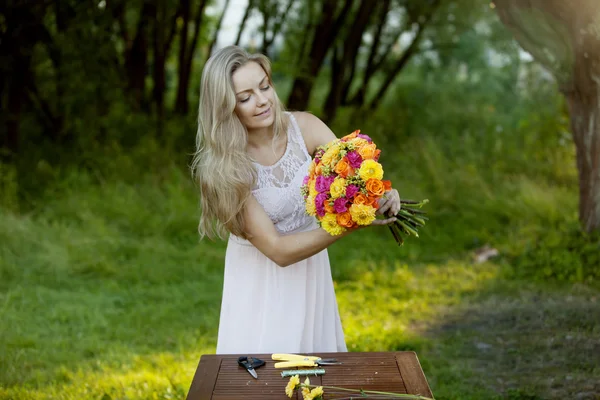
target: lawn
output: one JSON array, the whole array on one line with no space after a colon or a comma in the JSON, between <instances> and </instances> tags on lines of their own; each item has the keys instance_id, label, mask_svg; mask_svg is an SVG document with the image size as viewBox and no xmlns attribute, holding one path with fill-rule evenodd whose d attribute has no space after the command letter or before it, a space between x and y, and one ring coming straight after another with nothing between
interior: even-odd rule
<instances>
[{"instance_id":1,"label":"lawn","mask_svg":"<svg viewBox=\"0 0 600 400\"><path fill-rule=\"evenodd\" d=\"M399 191L406 197L429 198L430 221L420 238L409 238L404 247L396 247L388 231L378 227L348 237L329 248L343 326L350 351L415 350L437 399L598 399L600 395L600 317L600 290L595 282L520 279L514 254L522 252L553 224L571 223L576 214L562 212L566 208L576 209L573 178L566 185L550 185L539 179L521 175L489 181L476 166L458 170L451 168L449 159L427 147L421 154L419 173L394 178L406 188ZM201 354L215 352L225 243L199 242L196 233L198 211L196 194L185 173L174 167L135 182L117 179L92 183L86 173L75 173L65 185L32 211L16 213L5 208L0 213L0 399L179 399L185 397ZM498 249L500 255L480 264L474 261L473 252L486 243Z\"/></svg>"}]
</instances>

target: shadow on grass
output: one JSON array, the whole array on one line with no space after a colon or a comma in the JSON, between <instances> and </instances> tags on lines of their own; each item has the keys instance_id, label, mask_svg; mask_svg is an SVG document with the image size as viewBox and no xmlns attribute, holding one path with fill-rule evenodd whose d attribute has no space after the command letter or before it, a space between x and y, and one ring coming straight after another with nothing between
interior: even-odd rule
<instances>
[{"instance_id":1,"label":"shadow on grass","mask_svg":"<svg viewBox=\"0 0 600 400\"><path fill-rule=\"evenodd\" d=\"M498 398L513 399L570 399L587 400L600 399L600 357L600 291L583 286L577 285L567 290L531 286L526 283L503 283L493 282L465 302L442 314L440 319L432 324L414 328L422 344L416 346L424 362L424 369L437 396L442 399L483 398L475 394L481 391L497 394ZM414 347L410 344L399 343L397 348Z\"/></svg>"}]
</instances>

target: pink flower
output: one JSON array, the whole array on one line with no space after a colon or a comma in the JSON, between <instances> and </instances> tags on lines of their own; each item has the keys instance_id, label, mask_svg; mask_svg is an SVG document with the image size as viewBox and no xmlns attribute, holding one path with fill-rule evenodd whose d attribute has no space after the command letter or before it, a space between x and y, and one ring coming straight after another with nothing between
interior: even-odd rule
<instances>
[{"instance_id":1,"label":"pink flower","mask_svg":"<svg viewBox=\"0 0 600 400\"><path fill-rule=\"evenodd\" d=\"M358 134L357 137L367 140L370 143L372 143L372 139L367 135L362 134Z\"/></svg>"},{"instance_id":2,"label":"pink flower","mask_svg":"<svg viewBox=\"0 0 600 400\"><path fill-rule=\"evenodd\" d=\"M349 199L353 198L359 190L359 188L355 185L348 185L346 188L346 198Z\"/></svg>"},{"instance_id":3,"label":"pink flower","mask_svg":"<svg viewBox=\"0 0 600 400\"><path fill-rule=\"evenodd\" d=\"M351 151L346 154L346 158L347 158L349 163L352 168L360 168L361 164L363 160L361 156L359 155L357 151Z\"/></svg>"},{"instance_id":4,"label":"pink flower","mask_svg":"<svg viewBox=\"0 0 600 400\"><path fill-rule=\"evenodd\" d=\"M320 175L316 178L315 186L315 190L316 188L317 192L321 193L329 191L329 189L335 178L334 176L327 177Z\"/></svg>"},{"instance_id":5,"label":"pink flower","mask_svg":"<svg viewBox=\"0 0 600 400\"><path fill-rule=\"evenodd\" d=\"M340 197L334 201L334 208L337 214L338 213L342 213L347 211L348 210L347 205L347 199L343 197Z\"/></svg>"},{"instance_id":6,"label":"pink flower","mask_svg":"<svg viewBox=\"0 0 600 400\"><path fill-rule=\"evenodd\" d=\"M303 180L302 186L306 186L307 185L309 180L309 176L305 176Z\"/></svg>"},{"instance_id":7,"label":"pink flower","mask_svg":"<svg viewBox=\"0 0 600 400\"><path fill-rule=\"evenodd\" d=\"M320 149L315 152L314 158L317 162L320 161L321 158L325 152L323 149Z\"/></svg>"},{"instance_id":8,"label":"pink flower","mask_svg":"<svg viewBox=\"0 0 600 400\"><path fill-rule=\"evenodd\" d=\"M325 193L319 193L315 198L315 205L317 213L320 217L324 216L325 214L324 203L327 199L327 194Z\"/></svg>"}]
</instances>

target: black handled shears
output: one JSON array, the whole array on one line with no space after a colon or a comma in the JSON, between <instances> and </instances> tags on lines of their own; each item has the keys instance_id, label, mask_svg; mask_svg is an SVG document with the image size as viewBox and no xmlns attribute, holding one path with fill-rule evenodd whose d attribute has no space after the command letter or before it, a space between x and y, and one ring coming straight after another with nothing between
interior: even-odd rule
<instances>
[{"instance_id":1,"label":"black handled shears","mask_svg":"<svg viewBox=\"0 0 600 400\"><path fill-rule=\"evenodd\" d=\"M255 370L255 369L265 365L265 362L257 358L243 356L238 358L238 365L242 366L243 367L256 379L258 379L258 376Z\"/></svg>"}]
</instances>

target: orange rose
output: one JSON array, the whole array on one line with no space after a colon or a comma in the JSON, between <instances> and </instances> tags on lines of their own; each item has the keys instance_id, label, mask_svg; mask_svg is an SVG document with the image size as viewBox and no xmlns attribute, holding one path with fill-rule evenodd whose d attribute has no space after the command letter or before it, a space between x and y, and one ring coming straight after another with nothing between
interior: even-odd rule
<instances>
[{"instance_id":1,"label":"orange rose","mask_svg":"<svg viewBox=\"0 0 600 400\"><path fill-rule=\"evenodd\" d=\"M379 201L378 203L379 198L377 197L373 197L369 196L368 198L367 196L367 204L371 206L376 209L380 208L379 207Z\"/></svg>"},{"instance_id":2,"label":"orange rose","mask_svg":"<svg viewBox=\"0 0 600 400\"><path fill-rule=\"evenodd\" d=\"M347 135L342 138L342 140L349 140L355 138L360 132L360 130L356 130L350 134Z\"/></svg>"},{"instance_id":3,"label":"orange rose","mask_svg":"<svg viewBox=\"0 0 600 400\"><path fill-rule=\"evenodd\" d=\"M344 178L354 174L354 170L350 165L346 157L343 157L337 164L334 170L337 174Z\"/></svg>"},{"instance_id":4,"label":"orange rose","mask_svg":"<svg viewBox=\"0 0 600 400\"><path fill-rule=\"evenodd\" d=\"M335 214L335 209L332 204L331 206L329 200L325 200L324 203L324 208L327 213L330 213Z\"/></svg>"},{"instance_id":5,"label":"orange rose","mask_svg":"<svg viewBox=\"0 0 600 400\"><path fill-rule=\"evenodd\" d=\"M315 174L317 175L321 175L322 173L322 163L319 163L315 168Z\"/></svg>"},{"instance_id":6,"label":"orange rose","mask_svg":"<svg viewBox=\"0 0 600 400\"><path fill-rule=\"evenodd\" d=\"M349 212L345 212L340 214L339 215L338 213L336 217L338 225L348 228L352 228L355 224L350 213Z\"/></svg>"},{"instance_id":7,"label":"orange rose","mask_svg":"<svg viewBox=\"0 0 600 400\"><path fill-rule=\"evenodd\" d=\"M354 197L353 204L369 204L369 200L368 197L361 193L359 193Z\"/></svg>"},{"instance_id":8,"label":"orange rose","mask_svg":"<svg viewBox=\"0 0 600 400\"><path fill-rule=\"evenodd\" d=\"M364 160L373 159L374 159L376 150L376 146L374 143L370 143L362 146L358 149L358 152Z\"/></svg>"},{"instance_id":9,"label":"orange rose","mask_svg":"<svg viewBox=\"0 0 600 400\"><path fill-rule=\"evenodd\" d=\"M380 180L372 178L371 178L367 180L366 184L366 188L369 194L369 196L378 197L380 197L384 195L385 189L383 182Z\"/></svg>"},{"instance_id":10,"label":"orange rose","mask_svg":"<svg viewBox=\"0 0 600 400\"><path fill-rule=\"evenodd\" d=\"M388 191L392 189L392 185L390 180L382 180L383 186L384 184L385 191Z\"/></svg>"}]
</instances>

